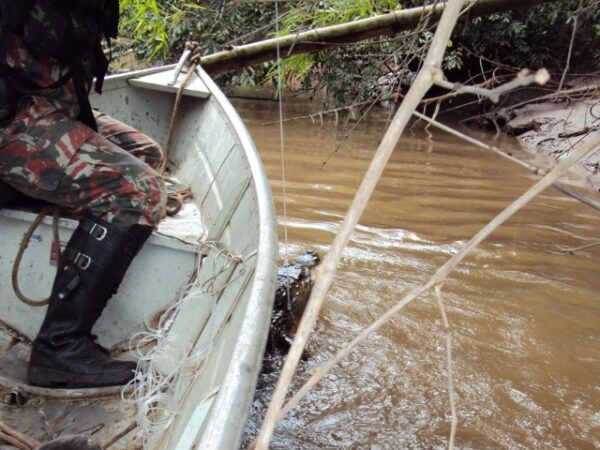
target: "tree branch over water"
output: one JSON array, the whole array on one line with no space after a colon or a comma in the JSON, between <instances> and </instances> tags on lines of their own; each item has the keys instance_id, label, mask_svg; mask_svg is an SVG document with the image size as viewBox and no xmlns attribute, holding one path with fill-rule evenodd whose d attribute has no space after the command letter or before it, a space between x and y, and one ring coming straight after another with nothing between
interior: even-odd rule
<instances>
[{"instance_id":1,"label":"tree branch over water","mask_svg":"<svg viewBox=\"0 0 600 450\"><path fill-rule=\"evenodd\" d=\"M439 20L447 4L441 2L433 5L399 10L386 14L374 17L288 35L239 46L232 49L211 54L201 58L201 64L206 71L212 75L218 74L254 65L275 59L278 44L282 54L289 56L302 53L312 53L335 46L339 46L380 36L392 35L417 27L424 16L432 14L432 20ZM463 20L518 8L553 2L557 0L466 0L465 4L469 11L460 19Z\"/></svg>"},{"instance_id":2,"label":"tree branch over water","mask_svg":"<svg viewBox=\"0 0 600 450\"><path fill-rule=\"evenodd\" d=\"M544 85L549 79L549 72L545 69L541 69L531 75L527 69L520 71L517 77L510 81L492 89L482 88L478 86L471 86L448 82L445 78L442 70L437 70L433 72L434 83L439 86L452 91L463 94L471 94L488 98L494 103L498 103L500 95L511 91L519 87L526 86L534 82L540 85Z\"/></svg>"}]
</instances>

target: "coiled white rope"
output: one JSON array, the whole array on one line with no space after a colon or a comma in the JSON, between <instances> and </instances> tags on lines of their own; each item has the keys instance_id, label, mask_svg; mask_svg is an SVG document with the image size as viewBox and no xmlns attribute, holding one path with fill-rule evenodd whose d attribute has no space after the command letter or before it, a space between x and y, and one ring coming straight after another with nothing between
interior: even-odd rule
<instances>
[{"instance_id":1,"label":"coiled white rope","mask_svg":"<svg viewBox=\"0 0 600 450\"><path fill-rule=\"evenodd\" d=\"M244 258L225 249L220 248L216 242L203 242L202 247L213 251L206 257L202 259L199 251L195 272L191 282L184 288L176 300L162 312L155 328L135 334L130 340L130 350L138 361L136 376L123 391L123 401L137 405L137 414L136 421L146 447L149 442L167 429L172 424L178 413L182 396L193 379L199 375L214 343L218 325L215 312L216 300L225 289L245 273ZM200 298L206 299L207 294L211 299L211 312L202 332L209 332L209 339L197 348L187 348L169 333L183 306ZM238 264L242 264L241 269L225 283L217 283L219 276L225 273ZM209 264L212 259L212 267L205 267L203 278L200 272L204 264Z\"/></svg>"}]
</instances>

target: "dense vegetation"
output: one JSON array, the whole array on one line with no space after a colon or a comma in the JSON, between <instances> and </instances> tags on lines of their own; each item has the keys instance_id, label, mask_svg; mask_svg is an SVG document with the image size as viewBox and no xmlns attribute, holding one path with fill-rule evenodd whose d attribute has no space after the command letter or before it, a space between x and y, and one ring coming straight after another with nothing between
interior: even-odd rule
<instances>
[{"instance_id":1,"label":"dense vegetation","mask_svg":"<svg viewBox=\"0 0 600 450\"><path fill-rule=\"evenodd\" d=\"M155 62L177 59L186 40L200 41L205 54L274 35L277 27L284 34L380 14L397 8L418 6L434 2L411 0L319 0L296 2L279 2L278 21L274 2L210 0L173 0L166 2L155 0L122 0L122 34L133 38L139 56ZM449 46L444 63L448 75L455 80L472 79L473 83L489 80L492 74L499 81L525 67L533 69L544 66L552 72L561 73L565 67L575 16L577 25L570 66L571 73L598 73L600 69L600 0L563 0L555 2L475 19L459 25ZM431 33L431 24L425 18L420 29L395 36L332 49L312 55L299 55L283 61L286 84L292 88L325 89L337 104L356 103L379 97L387 97L409 83L411 76L418 68ZM274 77L273 64L264 64L221 77L221 84L253 85L263 83Z\"/></svg>"}]
</instances>

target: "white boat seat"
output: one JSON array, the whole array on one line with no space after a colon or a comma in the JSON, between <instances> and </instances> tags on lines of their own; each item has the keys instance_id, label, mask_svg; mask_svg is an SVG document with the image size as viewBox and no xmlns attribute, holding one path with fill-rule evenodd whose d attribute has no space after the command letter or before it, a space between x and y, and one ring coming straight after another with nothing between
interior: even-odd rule
<instances>
[{"instance_id":1,"label":"white boat seat","mask_svg":"<svg viewBox=\"0 0 600 450\"><path fill-rule=\"evenodd\" d=\"M180 84L188 74L182 71L178 77L177 82L173 83L174 75L174 69L165 71L161 71L129 80L128 82L131 86L169 93L175 93L179 90ZM195 97L204 99L210 97L210 92L204 83L197 74L194 74L187 84L183 91L183 95Z\"/></svg>"}]
</instances>

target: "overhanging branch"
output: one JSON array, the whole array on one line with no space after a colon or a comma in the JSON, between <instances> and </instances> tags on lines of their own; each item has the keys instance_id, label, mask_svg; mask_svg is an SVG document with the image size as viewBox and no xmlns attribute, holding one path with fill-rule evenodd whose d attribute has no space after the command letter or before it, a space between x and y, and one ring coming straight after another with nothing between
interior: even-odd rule
<instances>
[{"instance_id":1,"label":"overhanging branch","mask_svg":"<svg viewBox=\"0 0 600 450\"><path fill-rule=\"evenodd\" d=\"M278 44L283 55L290 56L302 53L313 53L328 48L381 36L395 35L400 32L416 28L422 18L431 13L433 22L440 18L446 4L441 2L433 6L428 6L397 10L390 13L374 17L293 34L261 41L236 47L232 49L211 54L201 58L201 64L208 73L214 75L258 64L276 58L276 49ZM518 8L552 2L556 0L467 0L464 5L469 8L468 14L460 17L463 20Z\"/></svg>"}]
</instances>

